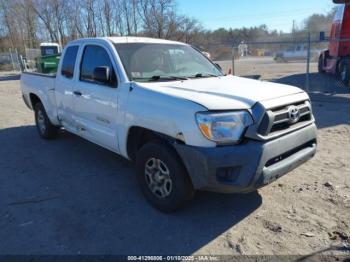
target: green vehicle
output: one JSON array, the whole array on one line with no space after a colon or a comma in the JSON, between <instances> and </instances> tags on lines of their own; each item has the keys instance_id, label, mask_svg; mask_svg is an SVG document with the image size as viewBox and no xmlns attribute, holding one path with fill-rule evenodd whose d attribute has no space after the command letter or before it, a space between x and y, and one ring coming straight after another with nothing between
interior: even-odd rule
<instances>
[{"instance_id":1,"label":"green vehicle","mask_svg":"<svg viewBox=\"0 0 350 262\"><path fill-rule=\"evenodd\" d=\"M59 45L55 43L42 43L40 46L41 53L41 57L36 58L35 62L36 64L37 71L40 73L47 74L55 74L57 71L58 66L61 54L60 53L61 49Z\"/></svg>"}]
</instances>

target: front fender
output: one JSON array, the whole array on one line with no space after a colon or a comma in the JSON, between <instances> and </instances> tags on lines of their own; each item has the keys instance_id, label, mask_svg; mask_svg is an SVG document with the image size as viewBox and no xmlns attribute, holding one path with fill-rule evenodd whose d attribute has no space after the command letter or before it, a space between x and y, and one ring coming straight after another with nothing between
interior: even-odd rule
<instances>
[{"instance_id":1,"label":"front fender","mask_svg":"<svg viewBox=\"0 0 350 262\"><path fill-rule=\"evenodd\" d=\"M121 154L127 157L127 137L130 128L134 126L141 127L176 139L181 133L185 144L195 146L214 147L215 143L208 140L203 136L198 127L195 118L195 112L204 111L207 109L202 106L191 101L156 92L145 88L136 87L129 93L127 102L125 104L125 115L124 122L122 127L123 131L119 133Z\"/></svg>"}]
</instances>

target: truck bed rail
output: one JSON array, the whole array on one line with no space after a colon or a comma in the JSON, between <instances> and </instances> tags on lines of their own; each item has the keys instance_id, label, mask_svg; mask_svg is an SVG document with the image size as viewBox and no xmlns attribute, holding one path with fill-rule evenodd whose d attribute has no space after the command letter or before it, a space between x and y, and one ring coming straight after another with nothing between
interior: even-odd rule
<instances>
[{"instance_id":1,"label":"truck bed rail","mask_svg":"<svg viewBox=\"0 0 350 262\"><path fill-rule=\"evenodd\" d=\"M39 76L51 78L55 78L56 76L56 74L46 74L37 72L23 71L22 74L36 75Z\"/></svg>"}]
</instances>

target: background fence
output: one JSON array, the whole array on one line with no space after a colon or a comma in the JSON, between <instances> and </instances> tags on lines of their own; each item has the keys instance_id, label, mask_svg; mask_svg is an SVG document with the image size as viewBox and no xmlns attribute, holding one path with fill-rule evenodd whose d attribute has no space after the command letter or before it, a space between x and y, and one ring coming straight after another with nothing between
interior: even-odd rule
<instances>
[{"instance_id":1,"label":"background fence","mask_svg":"<svg viewBox=\"0 0 350 262\"><path fill-rule=\"evenodd\" d=\"M328 92L330 87L344 87L344 85L333 76L328 75L326 76L318 73L318 59L321 51L328 48L328 41L319 41L317 35L305 35L296 39L292 37L283 40L277 39L268 39L268 41L257 41L253 42L235 41L240 44L221 43L217 43L207 46L201 48L201 50L208 52L212 60L218 63L226 74L232 72L236 75L297 86L308 91L313 91ZM0 53L0 71L4 71L12 74L14 72L19 73L23 69L31 71L36 71L36 58L41 56L40 49L34 49L24 48L25 52L23 56L19 56L16 50L10 50L4 53Z\"/></svg>"},{"instance_id":2,"label":"background fence","mask_svg":"<svg viewBox=\"0 0 350 262\"><path fill-rule=\"evenodd\" d=\"M292 85L300 87L307 91L312 91L327 92L334 87L346 87L343 83L331 75L323 75L318 73L318 60L320 55L323 50L328 49L328 41L320 41L316 35L306 35L297 39L286 39L283 41L278 40L247 42L242 42L231 49L231 53L227 52L223 59L217 59L216 62L222 67L224 72L228 73L232 71L235 75Z\"/></svg>"},{"instance_id":3,"label":"background fence","mask_svg":"<svg viewBox=\"0 0 350 262\"><path fill-rule=\"evenodd\" d=\"M33 71L37 70L36 59L41 56L41 52L40 49L36 49L24 48L24 55L20 55L16 50L9 49L9 51L0 53L0 72L2 72L2 74L10 74L17 73L17 74L24 70Z\"/></svg>"},{"instance_id":4,"label":"background fence","mask_svg":"<svg viewBox=\"0 0 350 262\"><path fill-rule=\"evenodd\" d=\"M17 50L11 50L11 48L8 52L0 53L0 71L19 72L21 71L20 60Z\"/></svg>"},{"instance_id":5,"label":"background fence","mask_svg":"<svg viewBox=\"0 0 350 262\"><path fill-rule=\"evenodd\" d=\"M24 64L25 70L29 71L33 71L37 70L36 59L40 57L41 56L41 52L40 49L35 49L25 48L25 53Z\"/></svg>"}]
</instances>

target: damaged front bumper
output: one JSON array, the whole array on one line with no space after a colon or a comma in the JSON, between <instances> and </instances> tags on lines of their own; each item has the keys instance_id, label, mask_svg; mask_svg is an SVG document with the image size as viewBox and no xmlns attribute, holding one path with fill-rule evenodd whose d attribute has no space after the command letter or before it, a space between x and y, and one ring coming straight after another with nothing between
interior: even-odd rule
<instances>
[{"instance_id":1,"label":"damaged front bumper","mask_svg":"<svg viewBox=\"0 0 350 262\"><path fill-rule=\"evenodd\" d=\"M196 147L178 144L174 146L182 159L192 180L193 186L198 190L205 190L226 193L244 193L253 191L274 181L296 168L310 159L315 155L317 145L316 124L312 124L299 130L270 141L264 141L248 140L239 145L209 148Z\"/></svg>"}]
</instances>

